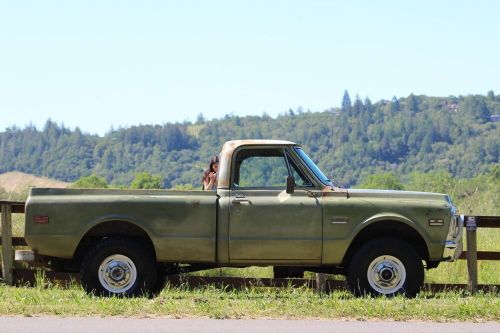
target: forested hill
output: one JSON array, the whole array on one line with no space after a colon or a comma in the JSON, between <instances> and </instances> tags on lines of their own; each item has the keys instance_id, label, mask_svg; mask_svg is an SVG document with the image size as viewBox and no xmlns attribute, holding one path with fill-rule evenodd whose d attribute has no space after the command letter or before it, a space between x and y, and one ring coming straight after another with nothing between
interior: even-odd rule
<instances>
[{"instance_id":1,"label":"forested hill","mask_svg":"<svg viewBox=\"0 0 500 333\"><path fill-rule=\"evenodd\" d=\"M130 183L135 173L143 171L161 175L167 188L180 184L190 184L199 188L201 174L211 156L219 152L223 142L233 139L257 138L286 139L300 143L325 172L339 182L349 186L355 184L364 176L375 172L392 171L403 177L413 171L446 170L459 177L471 177L489 170L493 164L499 164L500 135L498 118L500 114L500 97L491 92L484 96L438 97L414 96L373 103L369 100L351 99L346 91L341 107L314 113L301 110L290 110L274 119L266 115L241 117L228 115L222 119L206 121L200 116L196 123L135 126L111 131L103 137L82 133L79 129L71 130L49 120L41 131L32 126L22 129L13 127L0 134L0 172L19 171L70 182L87 175L94 173L117 185ZM157 119L161 124L166 119Z\"/></svg>"}]
</instances>

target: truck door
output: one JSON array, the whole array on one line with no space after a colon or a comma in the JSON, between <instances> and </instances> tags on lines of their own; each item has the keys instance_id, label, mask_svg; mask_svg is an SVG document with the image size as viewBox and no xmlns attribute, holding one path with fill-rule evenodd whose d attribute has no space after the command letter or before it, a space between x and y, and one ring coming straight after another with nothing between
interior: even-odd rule
<instances>
[{"instance_id":1,"label":"truck door","mask_svg":"<svg viewBox=\"0 0 500 333\"><path fill-rule=\"evenodd\" d=\"M229 255L231 263L317 263L321 263L322 245L322 212L319 191L307 177L303 170L298 166L297 159L292 158L294 152L281 148L243 147L236 151L233 160L230 194ZM296 186L293 194L286 194L286 180L289 175L294 177Z\"/></svg>"}]
</instances>

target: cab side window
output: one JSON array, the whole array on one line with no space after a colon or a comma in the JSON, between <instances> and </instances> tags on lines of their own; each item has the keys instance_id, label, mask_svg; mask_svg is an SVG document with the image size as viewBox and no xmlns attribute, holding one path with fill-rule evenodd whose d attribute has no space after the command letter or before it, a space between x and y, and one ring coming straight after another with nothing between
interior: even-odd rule
<instances>
[{"instance_id":1,"label":"cab side window","mask_svg":"<svg viewBox=\"0 0 500 333\"><path fill-rule=\"evenodd\" d=\"M233 174L233 184L235 187L254 188L286 188L286 180L289 175L293 176L296 186L301 187L310 187L314 186L304 173L296 164L287 151L281 148L270 148L266 149L243 149L238 152L234 163L235 167Z\"/></svg>"},{"instance_id":2,"label":"cab side window","mask_svg":"<svg viewBox=\"0 0 500 333\"><path fill-rule=\"evenodd\" d=\"M243 149L238 152L236 158L235 163L234 178L233 182L235 187L286 187L286 179L289 175L286 158L282 149Z\"/></svg>"}]
</instances>

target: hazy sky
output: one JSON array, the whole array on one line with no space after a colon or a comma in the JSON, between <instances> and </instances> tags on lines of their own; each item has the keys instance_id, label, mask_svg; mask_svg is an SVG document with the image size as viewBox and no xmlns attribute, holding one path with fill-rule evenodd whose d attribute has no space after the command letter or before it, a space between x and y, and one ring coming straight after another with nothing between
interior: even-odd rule
<instances>
[{"instance_id":1,"label":"hazy sky","mask_svg":"<svg viewBox=\"0 0 500 333\"><path fill-rule=\"evenodd\" d=\"M207 119L222 117L226 114L246 115L267 113L274 116L290 108L319 111L338 105L346 88L354 99L356 94L376 100L407 96L411 93L441 96L468 94L486 94L489 89L500 94L500 1L272 1L104 1L20 1L0 0L0 132L12 125L23 127L30 122L41 128L48 118L72 128L78 126L85 132L104 134L112 127L194 120L201 111Z\"/></svg>"}]
</instances>

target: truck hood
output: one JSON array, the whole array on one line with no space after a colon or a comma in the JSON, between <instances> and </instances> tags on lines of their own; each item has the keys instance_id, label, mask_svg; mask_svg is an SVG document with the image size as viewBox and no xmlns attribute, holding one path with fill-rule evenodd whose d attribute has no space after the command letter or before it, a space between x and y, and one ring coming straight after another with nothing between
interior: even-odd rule
<instances>
[{"instance_id":1,"label":"truck hood","mask_svg":"<svg viewBox=\"0 0 500 333\"><path fill-rule=\"evenodd\" d=\"M405 200L430 200L443 201L451 204L451 199L447 194L426 192L403 191L389 190L383 190L361 189L348 189L349 197L370 198L391 198Z\"/></svg>"}]
</instances>

